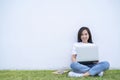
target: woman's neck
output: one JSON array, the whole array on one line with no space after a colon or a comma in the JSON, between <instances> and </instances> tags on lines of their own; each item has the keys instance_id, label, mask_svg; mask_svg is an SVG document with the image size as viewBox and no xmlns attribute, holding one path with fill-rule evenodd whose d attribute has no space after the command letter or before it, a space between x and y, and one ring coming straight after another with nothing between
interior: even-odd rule
<instances>
[{"instance_id":1,"label":"woman's neck","mask_svg":"<svg viewBox=\"0 0 120 80\"><path fill-rule=\"evenodd\" d=\"M87 42L81 42L84 43L89 43Z\"/></svg>"}]
</instances>

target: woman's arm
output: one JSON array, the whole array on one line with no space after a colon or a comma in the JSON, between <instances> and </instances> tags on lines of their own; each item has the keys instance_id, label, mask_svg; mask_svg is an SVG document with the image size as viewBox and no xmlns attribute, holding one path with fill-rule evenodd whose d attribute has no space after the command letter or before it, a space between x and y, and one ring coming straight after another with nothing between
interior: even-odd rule
<instances>
[{"instance_id":1,"label":"woman's arm","mask_svg":"<svg viewBox=\"0 0 120 80\"><path fill-rule=\"evenodd\" d=\"M72 62L76 62L76 58L77 54L73 54L72 57Z\"/></svg>"}]
</instances>

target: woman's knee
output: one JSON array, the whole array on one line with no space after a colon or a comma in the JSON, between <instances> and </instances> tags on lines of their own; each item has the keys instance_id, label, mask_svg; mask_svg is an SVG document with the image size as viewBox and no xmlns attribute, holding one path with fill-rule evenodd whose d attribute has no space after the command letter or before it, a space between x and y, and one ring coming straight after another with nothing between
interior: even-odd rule
<instances>
[{"instance_id":1,"label":"woman's knee","mask_svg":"<svg viewBox=\"0 0 120 80\"><path fill-rule=\"evenodd\" d=\"M77 65L79 64L76 62L72 62L70 66L73 70L76 66Z\"/></svg>"},{"instance_id":2,"label":"woman's knee","mask_svg":"<svg viewBox=\"0 0 120 80\"><path fill-rule=\"evenodd\" d=\"M105 70L108 69L109 69L110 65L111 64L107 61L104 61L100 63L104 66Z\"/></svg>"}]
</instances>

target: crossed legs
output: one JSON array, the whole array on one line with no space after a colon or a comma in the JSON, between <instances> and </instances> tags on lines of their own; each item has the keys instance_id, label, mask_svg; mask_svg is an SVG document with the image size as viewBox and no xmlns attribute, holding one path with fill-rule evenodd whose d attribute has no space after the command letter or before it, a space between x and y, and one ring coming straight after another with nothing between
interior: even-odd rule
<instances>
[{"instance_id":1,"label":"crossed legs","mask_svg":"<svg viewBox=\"0 0 120 80\"><path fill-rule=\"evenodd\" d=\"M73 72L78 73L82 73L82 76L91 76L89 75L93 76L99 74L99 73L108 69L109 69L110 64L106 61L105 61L98 63L94 65L92 66L94 67L88 67L90 66L83 65L77 62L73 62L71 65L71 67L73 71Z\"/></svg>"}]
</instances>

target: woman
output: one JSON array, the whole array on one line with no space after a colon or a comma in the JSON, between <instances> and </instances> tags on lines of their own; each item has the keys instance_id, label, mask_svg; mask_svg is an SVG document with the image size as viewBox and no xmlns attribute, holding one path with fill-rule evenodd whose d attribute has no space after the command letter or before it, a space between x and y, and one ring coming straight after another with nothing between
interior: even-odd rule
<instances>
[{"instance_id":1,"label":"woman","mask_svg":"<svg viewBox=\"0 0 120 80\"><path fill-rule=\"evenodd\" d=\"M99 76L103 76L103 72L108 69L109 69L109 65L110 66L108 62L106 61L101 62L93 63L82 64L76 61L76 58L77 54L76 54L73 46L72 60L72 62L70 66L72 69L72 71L68 73L68 76L71 77L80 77L89 76L93 76L98 75ZM89 28L85 27L84 27L80 28L80 29L78 33L78 43L93 43L92 40L91 32L90 32Z\"/></svg>"}]
</instances>

